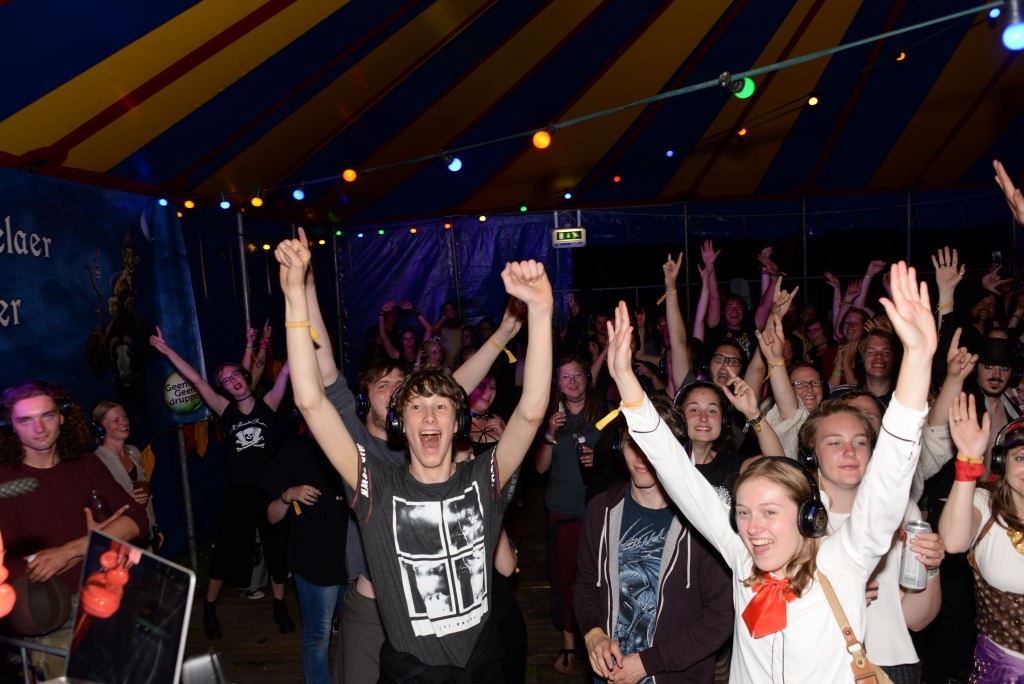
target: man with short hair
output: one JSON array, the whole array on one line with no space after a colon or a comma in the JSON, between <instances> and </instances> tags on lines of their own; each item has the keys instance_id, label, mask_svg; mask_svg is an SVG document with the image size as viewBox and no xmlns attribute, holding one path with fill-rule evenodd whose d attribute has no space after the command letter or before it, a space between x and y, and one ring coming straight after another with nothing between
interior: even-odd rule
<instances>
[{"instance_id":1,"label":"man with short hair","mask_svg":"<svg viewBox=\"0 0 1024 684\"><path fill-rule=\"evenodd\" d=\"M296 402L331 462L345 480L362 532L369 568L373 572L377 601L388 639L381 650L380 681L397 681L415 670L444 679L456 672L468 675L471 681L486 681L501 670L501 645L488 622L490 608L489 584L501 515L510 498L511 480L534 437L546 409L551 361L551 287L540 263L510 264L502 274L509 294L527 303L531 330L522 397L495 449L466 464L454 465L452 448L458 412L464 409L465 391L447 371L427 367L408 377L392 400L398 430L407 442L410 460L400 465L382 458L373 434L375 409L372 390L366 424L349 432L352 421L337 412L323 386L321 372L308 330L289 326L288 337ZM309 253L304 237L279 244L276 255L281 264L288 322L301 319L316 327L307 277ZM466 363L476 363L479 352Z\"/></svg>"},{"instance_id":2,"label":"man with short hair","mask_svg":"<svg viewBox=\"0 0 1024 684\"><path fill-rule=\"evenodd\" d=\"M134 501L114 479L106 467L93 453L94 435L81 409L62 388L43 381L27 381L9 388L0 395L0 415L12 431L0 437L0 483L27 477L38 480L38 487L29 494L0 500L0 529L7 552L5 559L13 579L27 573L28 582L45 582L55 578L63 583L71 595L78 592L82 561L86 552L90 529L103 529L109 535L128 541L135 540L148 525L145 509ZM103 521L94 520L88 503L92 489L108 504L111 517ZM38 663L47 678L59 675L62 658L48 657ZM70 630L58 629L48 641L52 645L67 647Z\"/></svg>"},{"instance_id":3,"label":"man with short hair","mask_svg":"<svg viewBox=\"0 0 1024 684\"><path fill-rule=\"evenodd\" d=\"M623 427L619 441L630 481L618 484L595 496L588 504L573 596L578 625L583 633L590 663L598 677L615 682L653 682L710 684L714 676L715 654L731 635L734 613L730 596L730 578L720 558L690 526L670 502L648 460ZM657 411L680 439L684 438L680 420L668 402L656 400Z\"/></svg>"},{"instance_id":4,"label":"man with short hair","mask_svg":"<svg viewBox=\"0 0 1024 684\"><path fill-rule=\"evenodd\" d=\"M864 368L865 376L862 386L878 398L884 407L887 407L892 396L899 367L899 352L902 348L893 334L885 330L878 329L865 334L860 343L859 351Z\"/></svg>"},{"instance_id":5,"label":"man with short hair","mask_svg":"<svg viewBox=\"0 0 1024 684\"><path fill-rule=\"evenodd\" d=\"M979 347L975 380L976 386L974 393L977 399L979 414L983 412L988 414L991 426L988 446L985 455L986 469L990 461L992 447L999 432L1007 423L1021 416L1021 412L1006 394L1012 376L1020 363L1011 341L1003 338L989 337L983 339Z\"/></svg>"}]
</instances>

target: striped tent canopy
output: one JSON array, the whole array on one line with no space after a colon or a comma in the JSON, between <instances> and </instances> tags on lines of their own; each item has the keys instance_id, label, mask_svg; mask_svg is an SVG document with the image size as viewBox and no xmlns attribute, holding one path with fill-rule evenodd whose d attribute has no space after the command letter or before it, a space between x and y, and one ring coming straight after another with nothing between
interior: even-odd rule
<instances>
[{"instance_id":1,"label":"striped tent canopy","mask_svg":"<svg viewBox=\"0 0 1024 684\"><path fill-rule=\"evenodd\" d=\"M1006 17L989 19L989 6L952 0L922 2L659 0L168 0L156 2L69 2L65 0L0 0L0 40L5 57L0 100L0 165L202 205L262 197L266 216L347 224L574 207L589 208L938 191L991 192L993 157L1024 177L1024 60L1000 43ZM757 91L742 101L717 84L720 74L752 72ZM534 149L530 135L541 128L552 132L548 150ZM457 174L445 168L450 154L464 164ZM340 177L349 167L358 173L354 183ZM297 187L306 193L301 203L291 197Z\"/></svg>"}]
</instances>

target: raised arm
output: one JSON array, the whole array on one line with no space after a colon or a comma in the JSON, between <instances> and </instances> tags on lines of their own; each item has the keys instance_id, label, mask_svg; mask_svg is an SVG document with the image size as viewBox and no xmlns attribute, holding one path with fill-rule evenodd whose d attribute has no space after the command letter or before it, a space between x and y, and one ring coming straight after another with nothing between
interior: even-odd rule
<instances>
[{"instance_id":1,"label":"raised arm","mask_svg":"<svg viewBox=\"0 0 1024 684\"><path fill-rule=\"evenodd\" d=\"M697 471L689 456L646 396L632 369L632 354L630 350L630 338L632 334L628 311L624 302L620 302L615 312L615 321L608 324L609 340L609 371L619 390L622 412L626 419L632 436L657 471L659 481L684 515L704 537L716 547L730 566L736 567L738 557L750 557L739 537L733 532L729 519L729 507L722 502L712 485Z\"/></svg>"},{"instance_id":2,"label":"raised arm","mask_svg":"<svg viewBox=\"0 0 1024 684\"><path fill-rule=\"evenodd\" d=\"M773 396L781 419L788 420L796 416L798 409L799 400L793 387L783 358L784 336L783 326L779 317L773 314L769 319L763 331L755 331L761 352L767 363Z\"/></svg>"},{"instance_id":3,"label":"raised arm","mask_svg":"<svg viewBox=\"0 0 1024 684\"><path fill-rule=\"evenodd\" d=\"M306 303L311 327L319 333L319 337L314 344L317 364L320 370L322 383L325 387L331 385L338 380L339 372L334 356L332 344L326 326L318 300L312 263L307 270L304 288ZM301 226L298 230L298 238L301 244L308 249L308 240L304 230Z\"/></svg>"},{"instance_id":4,"label":"raised arm","mask_svg":"<svg viewBox=\"0 0 1024 684\"><path fill-rule=\"evenodd\" d=\"M773 306L774 293L781 279L781 275L777 265L771 258L772 247L765 247L758 256L761 267L762 280L761 287L761 295L758 306L754 314L755 329L760 329L764 327Z\"/></svg>"},{"instance_id":5,"label":"raised arm","mask_svg":"<svg viewBox=\"0 0 1024 684\"><path fill-rule=\"evenodd\" d=\"M253 361L256 349L256 340L257 332L255 328L249 325L246 331L246 345L240 366L251 373Z\"/></svg>"},{"instance_id":6,"label":"raised arm","mask_svg":"<svg viewBox=\"0 0 1024 684\"><path fill-rule=\"evenodd\" d=\"M229 400L217 392L200 374L195 368L181 357L166 341L159 326L157 326L155 334L149 338L150 345L165 356L183 378L194 386L208 407L215 412L218 416L222 414L229 404Z\"/></svg>"},{"instance_id":7,"label":"raised arm","mask_svg":"<svg viewBox=\"0 0 1024 684\"><path fill-rule=\"evenodd\" d=\"M259 345L259 349L253 362L251 386L256 387L266 368L266 362L271 341L272 327L267 318L262 330L262 336Z\"/></svg>"},{"instance_id":8,"label":"raised arm","mask_svg":"<svg viewBox=\"0 0 1024 684\"><path fill-rule=\"evenodd\" d=\"M710 297L710 283L713 273L713 268L702 269L698 264L698 269L701 281L701 288L694 316L693 325L693 337L702 341L706 340L706 323Z\"/></svg>"},{"instance_id":9,"label":"raised arm","mask_svg":"<svg viewBox=\"0 0 1024 684\"><path fill-rule=\"evenodd\" d=\"M938 250L936 254L931 256L932 263L935 269L935 277L938 294L936 310L939 327L944 316L950 314L954 309L954 298L955 290L965 274L965 265L959 263L958 251L947 246Z\"/></svg>"},{"instance_id":10,"label":"raised arm","mask_svg":"<svg viewBox=\"0 0 1024 684\"><path fill-rule=\"evenodd\" d=\"M785 452L774 428L764 419L764 415L760 410L757 396L749 385L741 378L734 376L722 389L728 400L738 412L742 414L746 420L748 426L754 430L762 455L769 456L785 456Z\"/></svg>"},{"instance_id":11,"label":"raised arm","mask_svg":"<svg viewBox=\"0 0 1024 684\"><path fill-rule=\"evenodd\" d=\"M707 275L706 287L708 288L708 299L706 317L707 327L714 328L719 325L721 314L721 305L717 278L714 267L714 263L721 250L715 251L712 240L706 240L702 248L702 257Z\"/></svg>"},{"instance_id":12,"label":"raised arm","mask_svg":"<svg viewBox=\"0 0 1024 684\"><path fill-rule=\"evenodd\" d=\"M684 255L682 251L674 261L669 253L663 266L666 300L666 320L668 328L670 343L670 355L672 366L672 373L670 389L670 397L674 395L682 385L691 370L689 355L687 349L687 336L686 327L680 309L677 288L677 280Z\"/></svg>"},{"instance_id":13,"label":"raised arm","mask_svg":"<svg viewBox=\"0 0 1024 684\"><path fill-rule=\"evenodd\" d=\"M548 406L550 379L552 375L552 324L553 296L551 286L541 262L529 261L508 263L501 274L507 294L526 303L529 328L522 395L496 448L495 457L498 463L499 486L503 487L521 464L544 418Z\"/></svg>"},{"instance_id":14,"label":"raised arm","mask_svg":"<svg viewBox=\"0 0 1024 684\"><path fill-rule=\"evenodd\" d=\"M264 395L263 400L272 410L276 411L280 404L283 398L287 388L290 371L290 365L287 360L283 365L278 375L272 388Z\"/></svg>"},{"instance_id":15,"label":"raised arm","mask_svg":"<svg viewBox=\"0 0 1024 684\"><path fill-rule=\"evenodd\" d=\"M990 420L988 412L984 413L979 423L974 396L961 393L949 411L951 436L958 450L955 479L939 520L939 530L945 544L946 551L950 553L962 553L969 549L982 522L983 512L974 506L974 496L978 478L984 474L984 454L988 446L990 431Z\"/></svg>"},{"instance_id":16,"label":"raised arm","mask_svg":"<svg viewBox=\"0 0 1024 684\"><path fill-rule=\"evenodd\" d=\"M328 459L350 487L358 488L358 451L356 445L337 412L326 396L309 326L311 322L305 289L306 272L310 261L310 250L298 239L289 239L279 244L275 251L275 256L280 264L281 286L285 296L285 319L287 347L295 402Z\"/></svg>"},{"instance_id":17,"label":"raised arm","mask_svg":"<svg viewBox=\"0 0 1024 684\"><path fill-rule=\"evenodd\" d=\"M874 277L885 270L886 263L884 260L876 259L868 263L865 274L862 279L859 293L850 306L856 308L863 308L867 300L871 283Z\"/></svg>"},{"instance_id":18,"label":"raised arm","mask_svg":"<svg viewBox=\"0 0 1024 684\"><path fill-rule=\"evenodd\" d=\"M905 350L893 396L902 406L915 410L926 410L929 384L925 379L929 378L931 365L937 346L937 332L930 308L927 284L917 282L915 269L900 262L893 265L891 271L892 299L884 298L880 300L897 335L903 344Z\"/></svg>"},{"instance_id":19,"label":"raised arm","mask_svg":"<svg viewBox=\"0 0 1024 684\"><path fill-rule=\"evenodd\" d=\"M478 386L498 357L519 331L521 327L523 313L514 300L510 300L500 323L494 333L478 348L476 352L453 372L453 376L468 395Z\"/></svg>"},{"instance_id":20,"label":"raised arm","mask_svg":"<svg viewBox=\"0 0 1024 684\"><path fill-rule=\"evenodd\" d=\"M997 184L1003 192L1008 205L1017 223L1024 224L1024 197L1019 189L1013 183L1001 162L997 160L993 160L993 165L995 172L995 180Z\"/></svg>"}]
</instances>

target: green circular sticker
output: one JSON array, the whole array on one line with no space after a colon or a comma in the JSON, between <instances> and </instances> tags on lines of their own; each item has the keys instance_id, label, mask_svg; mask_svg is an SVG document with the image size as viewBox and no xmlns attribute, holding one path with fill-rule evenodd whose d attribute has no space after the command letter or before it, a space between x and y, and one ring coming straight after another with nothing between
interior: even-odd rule
<instances>
[{"instance_id":1,"label":"green circular sticker","mask_svg":"<svg viewBox=\"0 0 1024 684\"><path fill-rule=\"evenodd\" d=\"M182 378L180 373L174 372L164 381L164 402L173 413L180 415L185 415L195 412L202 404L202 399L192 384Z\"/></svg>"}]
</instances>

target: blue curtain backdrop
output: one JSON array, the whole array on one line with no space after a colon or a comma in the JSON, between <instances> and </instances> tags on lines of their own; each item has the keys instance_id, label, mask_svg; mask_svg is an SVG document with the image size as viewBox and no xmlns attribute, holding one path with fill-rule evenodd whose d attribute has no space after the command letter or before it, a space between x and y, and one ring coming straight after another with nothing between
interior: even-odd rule
<instances>
[{"instance_id":1,"label":"blue curtain backdrop","mask_svg":"<svg viewBox=\"0 0 1024 684\"><path fill-rule=\"evenodd\" d=\"M376 331L379 309L387 300L410 301L432 323L439 318L442 306L447 301L460 302L463 321L473 323L488 315L499 322L507 300L499 273L509 261L533 259L543 262L556 292L570 289L572 279L572 250L551 248L552 219L550 214L539 215L500 217L481 222L475 218L454 219L449 230L439 223L417 227L415 232L390 226L382 236L374 230L365 230L363 239L356 237L359 231L349 229L337 252L343 317L346 322L346 374L352 383L370 331ZM556 296L556 308L564 304L564 297ZM414 323L411 319L403 317L401 325ZM417 334L422 338L422 330L416 325Z\"/></svg>"},{"instance_id":2,"label":"blue curtain backdrop","mask_svg":"<svg viewBox=\"0 0 1024 684\"><path fill-rule=\"evenodd\" d=\"M194 362L201 360L191 285L179 228L172 208L158 206L152 198L96 188L17 171L0 169L0 353L5 361L0 366L0 387L31 379L44 379L66 387L87 412L99 399L114 399L125 405L133 422L131 442L143 447L152 442L156 458L153 487L158 514L170 534L168 552L182 549L184 529L180 471L172 417L163 402L163 381L171 370L147 345L154 324L160 324L185 357Z\"/></svg>"}]
</instances>

